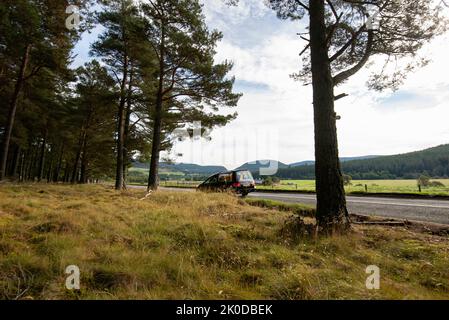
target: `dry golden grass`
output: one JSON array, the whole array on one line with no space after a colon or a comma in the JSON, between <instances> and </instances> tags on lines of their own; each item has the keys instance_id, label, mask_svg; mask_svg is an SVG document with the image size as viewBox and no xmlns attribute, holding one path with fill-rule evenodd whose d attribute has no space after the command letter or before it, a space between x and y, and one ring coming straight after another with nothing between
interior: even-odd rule
<instances>
[{"instance_id":1,"label":"dry golden grass","mask_svg":"<svg viewBox=\"0 0 449 320\"><path fill-rule=\"evenodd\" d=\"M254 207L230 195L218 194L159 192L142 201L143 191L118 193L107 187L95 186L4 185L0 187L0 298L7 299L275 299L412 299L449 298L449 238L415 233L404 228L356 227L352 235L326 239L293 241L280 232L290 213ZM78 265L81 271L81 291L68 291L65 287L65 268L69 265ZM381 269L381 290L368 291L365 286L367 265L378 265Z\"/></svg>"}]
</instances>

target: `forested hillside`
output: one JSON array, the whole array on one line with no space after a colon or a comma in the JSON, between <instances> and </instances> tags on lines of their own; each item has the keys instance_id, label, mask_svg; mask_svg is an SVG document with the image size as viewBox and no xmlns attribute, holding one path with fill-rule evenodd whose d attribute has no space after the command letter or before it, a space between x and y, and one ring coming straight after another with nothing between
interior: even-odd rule
<instances>
[{"instance_id":1,"label":"forested hillside","mask_svg":"<svg viewBox=\"0 0 449 320\"><path fill-rule=\"evenodd\" d=\"M380 179L414 179L422 174L426 174L434 178L445 178L449 177L449 145L442 145L437 147L415 152L404 154L390 156L386 156L369 159L342 162L342 169L344 173L353 177L353 179L371 180ZM314 179L314 165L302 166L280 169L277 176L286 179Z\"/></svg>"}]
</instances>

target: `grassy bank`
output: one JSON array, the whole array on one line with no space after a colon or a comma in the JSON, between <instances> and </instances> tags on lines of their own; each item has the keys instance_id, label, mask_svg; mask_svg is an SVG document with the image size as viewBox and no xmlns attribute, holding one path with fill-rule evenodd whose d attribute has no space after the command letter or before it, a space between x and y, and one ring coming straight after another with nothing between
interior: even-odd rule
<instances>
[{"instance_id":1,"label":"grassy bank","mask_svg":"<svg viewBox=\"0 0 449 320\"><path fill-rule=\"evenodd\" d=\"M1 185L0 190L0 297L4 299L62 299L132 299L343 299L347 298L378 299L382 298L405 299L449 298L449 239L404 229L373 226L355 226L352 235L327 239L292 239L284 225L291 212L256 207L227 194L179 193L159 192L142 201L143 194L140 190L120 194L106 187L90 186L55 186L39 185L21 186ZM78 265L81 271L81 292L66 291L64 269L69 265ZM365 286L367 265L378 265L381 270L381 290L368 291Z\"/></svg>"}]
</instances>

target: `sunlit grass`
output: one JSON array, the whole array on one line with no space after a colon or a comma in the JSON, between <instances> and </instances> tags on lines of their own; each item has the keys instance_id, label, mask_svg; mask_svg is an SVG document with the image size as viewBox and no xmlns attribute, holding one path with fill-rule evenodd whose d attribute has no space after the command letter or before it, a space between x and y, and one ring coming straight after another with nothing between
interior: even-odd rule
<instances>
[{"instance_id":1,"label":"sunlit grass","mask_svg":"<svg viewBox=\"0 0 449 320\"><path fill-rule=\"evenodd\" d=\"M291 212L252 206L234 196L225 194L183 193L159 192L142 201L143 194L140 190L118 193L107 187L96 186L4 185L0 187L0 297L4 299L266 299L316 299L445 298L449 298L449 238L420 234L402 228L356 227L350 236L325 239L293 241L280 232ZM65 267L75 264L81 269L81 292L65 290ZM375 264L381 268L381 291L370 291L365 288L366 266Z\"/></svg>"}]
</instances>

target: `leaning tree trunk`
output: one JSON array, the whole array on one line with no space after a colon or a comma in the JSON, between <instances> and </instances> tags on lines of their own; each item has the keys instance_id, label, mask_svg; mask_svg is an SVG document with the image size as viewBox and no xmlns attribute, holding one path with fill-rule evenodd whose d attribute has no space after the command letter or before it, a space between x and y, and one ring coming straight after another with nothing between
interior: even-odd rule
<instances>
[{"instance_id":1,"label":"leaning tree trunk","mask_svg":"<svg viewBox=\"0 0 449 320\"><path fill-rule=\"evenodd\" d=\"M25 52L23 56L20 70L11 101L4 138L2 149L2 154L0 162L0 182L5 178L10 143L17 109L20 92L21 92L25 79L26 70L28 65L31 48L31 45L26 45Z\"/></svg>"},{"instance_id":2,"label":"leaning tree trunk","mask_svg":"<svg viewBox=\"0 0 449 320\"><path fill-rule=\"evenodd\" d=\"M334 88L329 60L325 21L325 7L324 0L310 1L310 41L311 53L314 114L315 130L315 148L316 166L317 216L318 233L326 235L345 232L350 225L339 158L336 123L337 118L334 108Z\"/></svg>"}]
</instances>

